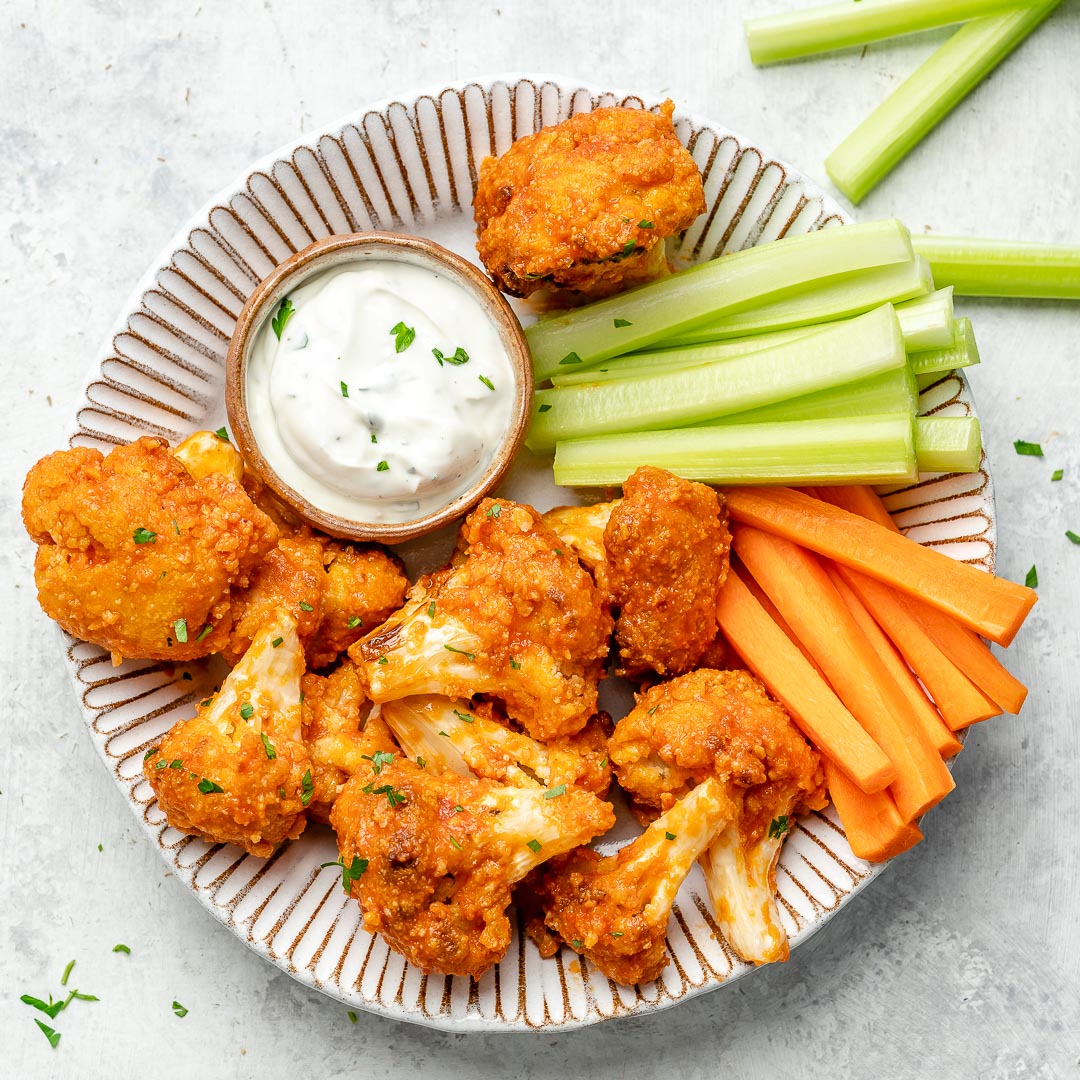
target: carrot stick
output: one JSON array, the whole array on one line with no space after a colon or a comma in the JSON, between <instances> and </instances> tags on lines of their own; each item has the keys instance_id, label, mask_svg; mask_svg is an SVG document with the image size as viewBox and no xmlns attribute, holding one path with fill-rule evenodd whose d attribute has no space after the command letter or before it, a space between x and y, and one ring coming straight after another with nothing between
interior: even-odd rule
<instances>
[{"instance_id":1,"label":"carrot stick","mask_svg":"<svg viewBox=\"0 0 1080 1080\"><path fill-rule=\"evenodd\" d=\"M907 606L941 650L985 695L1007 712L1018 713L1027 695L1027 688L1006 669L978 636L935 608L914 598L908 598ZM839 485L820 489L820 496L826 501L897 531L897 526L878 495L869 486Z\"/></svg>"},{"instance_id":2,"label":"carrot stick","mask_svg":"<svg viewBox=\"0 0 1080 1080\"><path fill-rule=\"evenodd\" d=\"M734 530L733 548L821 667L835 692L872 738L881 746L897 768L897 777L890 788L903 819L911 821L942 799L954 786L952 778L931 741L914 720L898 685L882 664L848 610L820 563L809 553L789 541L744 525Z\"/></svg>"},{"instance_id":3,"label":"carrot stick","mask_svg":"<svg viewBox=\"0 0 1080 1080\"><path fill-rule=\"evenodd\" d=\"M962 748L962 744L927 697L909 668L872 614L833 564L826 564L825 568L832 582L881 661L896 681L907 702L912 714L943 758L953 757Z\"/></svg>"},{"instance_id":4,"label":"carrot stick","mask_svg":"<svg viewBox=\"0 0 1080 1080\"><path fill-rule=\"evenodd\" d=\"M718 623L728 642L747 666L786 708L804 735L864 792L882 791L896 777L896 769L885 753L858 723L825 682L757 602L736 571L731 569L720 593L718 608Z\"/></svg>"},{"instance_id":5,"label":"carrot stick","mask_svg":"<svg viewBox=\"0 0 1080 1080\"><path fill-rule=\"evenodd\" d=\"M923 838L918 826L903 820L891 795L886 791L870 794L863 792L830 760L825 758L824 768L829 794L839 816L850 846L855 856L873 862L883 862L907 850Z\"/></svg>"},{"instance_id":6,"label":"carrot stick","mask_svg":"<svg viewBox=\"0 0 1080 1080\"><path fill-rule=\"evenodd\" d=\"M1008 645L1037 598L1034 590L985 573L917 543L885 527L820 500L814 499L788 488L738 487L726 490L727 509L734 520L753 525L883 581L942 610L1000 644Z\"/></svg>"},{"instance_id":7,"label":"carrot stick","mask_svg":"<svg viewBox=\"0 0 1080 1080\"><path fill-rule=\"evenodd\" d=\"M837 572L866 607L925 685L946 724L953 731L1001 714L1001 708L984 695L940 649L907 607L907 597L898 594L881 583L846 567L837 567Z\"/></svg>"}]
</instances>

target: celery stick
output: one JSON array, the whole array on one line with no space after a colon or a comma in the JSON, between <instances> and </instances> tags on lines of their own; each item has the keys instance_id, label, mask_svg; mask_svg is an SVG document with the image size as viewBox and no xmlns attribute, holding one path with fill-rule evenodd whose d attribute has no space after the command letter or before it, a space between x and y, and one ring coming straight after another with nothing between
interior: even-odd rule
<instances>
[{"instance_id":1,"label":"celery stick","mask_svg":"<svg viewBox=\"0 0 1080 1080\"><path fill-rule=\"evenodd\" d=\"M1042 0L1029 6L977 19L966 24L946 41L826 158L825 169L835 184L853 203L857 203L988 74L1010 54L1055 8L1061 0Z\"/></svg>"},{"instance_id":2,"label":"celery stick","mask_svg":"<svg viewBox=\"0 0 1080 1080\"><path fill-rule=\"evenodd\" d=\"M981 360L974 335L970 319L963 317L955 321L956 332L954 345L947 348L909 353L909 363L916 377L926 374L937 373L978 364Z\"/></svg>"},{"instance_id":3,"label":"celery stick","mask_svg":"<svg viewBox=\"0 0 1080 1080\"><path fill-rule=\"evenodd\" d=\"M538 382L575 363L591 363L640 348L710 318L732 313L784 296L810 283L875 267L913 261L908 232L898 221L888 220L822 230L753 247L718 258L634 290L564 313L547 315L525 330Z\"/></svg>"},{"instance_id":4,"label":"celery stick","mask_svg":"<svg viewBox=\"0 0 1080 1080\"><path fill-rule=\"evenodd\" d=\"M715 426L647 432L631 432L558 443L553 474L557 484L571 486L601 486L621 484L640 464L656 465L689 479L713 483L782 483L786 484L906 482L916 479L913 426L910 414L745 425Z\"/></svg>"},{"instance_id":5,"label":"celery stick","mask_svg":"<svg viewBox=\"0 0 1080 1080\"><path fill-rule=\"evenodd\" d=\"M557 441L607 433L679 427L787 399L905 366L906 356L892 305L885 305L854 320L838 323L810 337L718 363L599 384L585 384L538 391L535 396L536 409L526 444L533 450L552 449Z\"/></svg>"},{"instance_id":6,"label":"celery stick","mask_svg":"<svg viewBox=\"0 0 1080 1080\"><path fill-rule=\"evenodd\" d=\"M1017 6L1019 0L879 0L856 4L845 2L777 15L744 20L744 29L752 61L757 66L857 45L961 22Z\"/></svg>"},{"instance_id":7,"label":"celery stick","mask_svg":"<svg viewBox=\"0 0 1080 1080\"><path fill-rule=\"evenodd\" d=\"M686 344L732 338L816 324L860 314L888 302L898 303L928 294L935 287L927 261L917 259L909 263L900 263L825 281L773 301L755 305L747 310L713 319L671 339L665 338L664 344Z\"/></svg>"},{"instance_id":8,"label":"celery stick","mask_svg":"<svg viewBox=\"0 0 1080 1080\"><path fill-rule=\"evenodd\" d=\"M974 472L979 468L982 449L980 424L976 417L916 417L914 431L915 449L919 472L937 472L941 473Z\"/></svg>"},{"instance_id":9,"label":"celery stick","mask_svg":"<svg viewBox=\"0 0 1080 1080\"><path fill-rule=\"evenodd\" d=\"M907 351L913 353L927 350L948 348L955 344L956 327L954 318L953 291L950 287L936 290L928 295L897 306L897 314Z\"/></svg>"},{"instance_id":10,"label":"celery stick","mask_svg":"<svg viewBox=\"0 0 1080 1080\"><path fill-rule=\"evenodd\" d=\"M1010 242L935 236L912 237L913 246L931 262L935 278L941 277L939 284L952 285L961 295L1079 299L1080 295L1080 247L1026 242Z\"/></svg>"},{"instance_id":11,"label":"celery stick","mask_svg":"<svg viewBox=\"0 0 1080 1080\"><path fill-rule=\"evenodd\" d=\"M918 403L918 388L913 373L907 364L901 368L825 390L709 421L708 425L758 423L865 416L906 411L914 416Z\"/></svg>"}]
</instances>

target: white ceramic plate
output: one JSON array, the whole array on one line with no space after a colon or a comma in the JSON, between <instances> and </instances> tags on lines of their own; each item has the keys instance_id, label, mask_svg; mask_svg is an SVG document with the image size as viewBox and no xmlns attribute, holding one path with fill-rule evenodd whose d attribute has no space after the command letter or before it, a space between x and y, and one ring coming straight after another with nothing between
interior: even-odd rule
<instances>
[{"instance_id":1,"label":"white ceramic plate","mask_svg":"<svg viewBox=\"0 0 1080 1080\"><path fill-rule=\"evenodd\" d=\"M97 362L76 415L72 443L102 448L153 433L174 442L194 430L223 424L223 363L232 327L246 297L276 263L328 233L384 229L428 235L474 260L471 202L479 162L528 132L602 105L654 106L659 103L548 77L510 77L455 85L373 106L338 126L265 158L185 225L137 287ZM505 960L480 979L424 975L361 929L359 907L342 892L339 873L319 866L337 857L332 833L318 825L265 861L184 835L167 826L140 771L144 752L177 720L193 715L195 704L223 674L216 661L178 667L132 661L115 670L102 649L64 637L64 651L92 739L154 846L202 905L261 955L300 981L357 1008L416 1023L465 1031L567 1028L661 1009L753 971L735 958L714 925L701 878L696 868L679 894L668 931L669 963L658 982L634 988L617 986L569 950L543 961L531 943L517 932ZM703 171L708 210L677 243L674 258L682 265L786 235L844 223L844 213L808 180L741 137L699 117L676 113L676 129ZM881 870L854 857L833 813L801 819L784 847L777 877L783 921L795 947L819 928ZM995 528L990 478L986 470L964 477L931 478L889 494L886 501L909 536L992 570ZM569 498L552 484L547 465L524 454L502 491L544 509ZM966 383L950 375L923 394L924 411L964 414L973 411ZM408 551L411 567L439 559L446 537Z\"/></svg>"}]
</instances>

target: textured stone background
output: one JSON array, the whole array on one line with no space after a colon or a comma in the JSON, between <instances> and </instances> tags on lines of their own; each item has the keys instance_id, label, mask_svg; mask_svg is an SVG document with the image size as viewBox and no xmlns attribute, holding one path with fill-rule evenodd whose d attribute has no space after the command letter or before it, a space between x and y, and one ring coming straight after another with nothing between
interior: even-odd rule
<instances>
[{"instance_id":1,"label":"textured stone background","mask_svg":"<svg viewBox=\"0 0 1080 1080\"><path fill-rule=\"evenodd\" d=\"M452 1036L362 1014L352 1026L343 1007L298 985L240 945L164 871L85 737L52 629L34 604L30 548L18 519L18 488L30 463L61 444L88 366L132 286L180 223L254 159L373 100L464 77L516 71L559 73L618 88L669 93L680 104L744 132L823 182L822 158L887 91L944 38L945 31L787 66L754 71L741 41L740 18L806 0L668 0L662 5L413 0L137 4L120 0L7 0L0 15L0 254L5 481L0 489L0 660L3 675L0 768L0 1074L23 1077L472 1077L889 1077L1064 1077L1080 1075L1080 931L1077 918L1080 605L1080 552L1062 533L1080 530L1080 305L965 300L961 309L975 317L985 363L971 375L998 488L1000 573L1016 579L1037 563L1042 598L1007 662L1033 689L1022 718L1003 718L974 730L957 766L957 792L925 821L926 838L786 964L652 1018L556 1036ZM1080 243L1080 3L1068 0L1048 24L949 118L858 210L862 218L898 215L915 229ZM70 984L102 998L62 1014L60 1048L51 1050L18 995L56 993L65 963L78 959ZM1010 445L1017 436L1044 443L1046 460L1016 457ZM176 998L191 1010L182 1021L170 1009Z\"/></svg>"}]
</instances>

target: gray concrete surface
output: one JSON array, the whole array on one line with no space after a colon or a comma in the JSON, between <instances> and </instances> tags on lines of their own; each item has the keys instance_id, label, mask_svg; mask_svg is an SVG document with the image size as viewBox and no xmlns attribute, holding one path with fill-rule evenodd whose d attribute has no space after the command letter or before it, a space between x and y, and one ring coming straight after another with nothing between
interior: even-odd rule
<instances>
[{"instance_id":1,"label":"gray concrete surface","mask_svg":"<svg viewBox=\"0 0 1080 1080\"><path fill-rule=\"evenodd\" d=\"M964 301L977 326L985 363L971 376L998 485L1000 573L1018 580L1036 563L1042 598L1007 662L1033 689L1022 717L997 719L974 730L956 769L957 791L925 821L926 839L787 963L660 1015L557 1036L453 1036L361 1014L353 1025L342 1007L296 984L235 941L164 871L85 737L52 629L34 604L30 548L18 519L18 487L31 463L60 445L89 362L135 281L183 219L255 158L374 99L467 76L512 71L562 73L603 85L660 93L752 136L824 183L823 156L895 83L946 36L943 31L801 63L754 71L741 41L740 18L802 4L805 0L668 0L662 5L501 2L244 0L151 5L113 0L9 0L0 11L0 320L5 479L0 489L0 1076L37 1078L222 1077L667 1077L1068 1077L1080 1075L1080 946L1077 820L1080 693L1080 551L1063 534L1080 527L1080 304ZM915 229L1080 243L1080 3L1068 0L1047 25L955 112L858 210L862 218L898 215ZM77 960L68 984L102 999L73 1005L55 1023L63 1038L53 1051L18 995L55 993L68 960ZM1045 460L1015 456L1016 437L1043 442Z\"/></svg>"}]
</instances>

